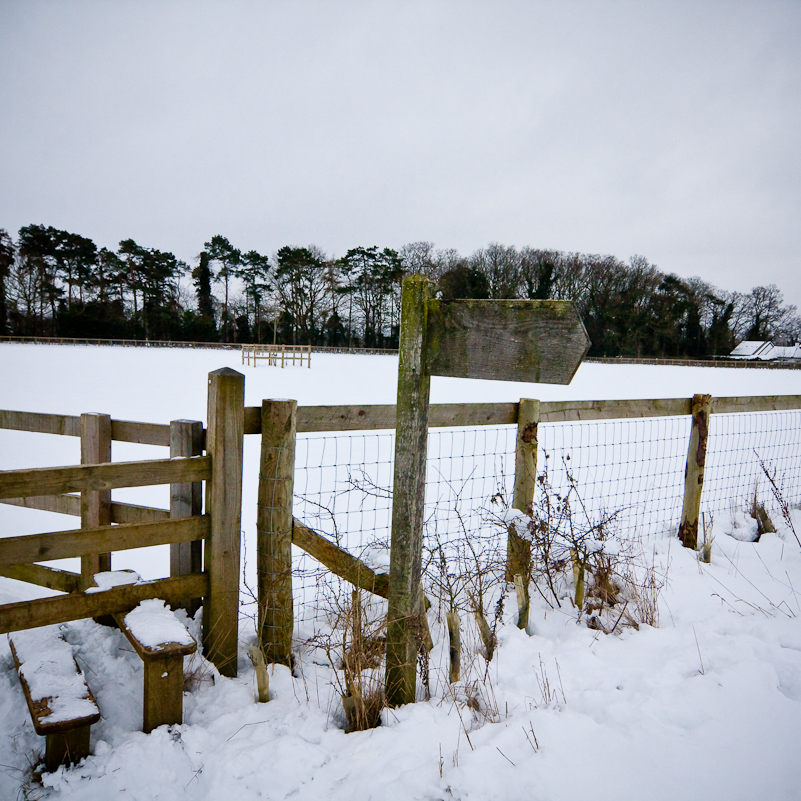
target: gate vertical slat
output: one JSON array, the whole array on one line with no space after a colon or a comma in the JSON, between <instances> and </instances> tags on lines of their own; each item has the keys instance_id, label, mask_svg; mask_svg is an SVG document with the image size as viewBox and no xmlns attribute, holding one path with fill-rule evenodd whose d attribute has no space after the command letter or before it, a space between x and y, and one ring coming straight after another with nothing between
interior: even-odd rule
<instances>
[{"instance_id":1,"label":"gate vertical slat","mask_svg":"<svg viewBox=\"0 0 801 801\"><path fill-rule=\"evenodd\" d=\"M175 420L170 422L170 458L197 456L202 454L203 446L203 426L201 421ZM200 515L202 511L202 482L177 483L170 486L170 517L174 519ZM170 573L172 577L202 572L202 541L175 543L170 546ZM185 606L191 615L197 610L200 600L195 600Z\"/></svg>"},{"instance_id":2,"label":"gate vertical slat","mask_svg":"<svg viewBox=\"0 0 801 801\"><path fill-rule=\"evenodd\" d=\"M266 662L290 665L293 627L292 567L293 499L297 405L295 400L262 400L262 433L257 515L258 628L259 642Z\"/></svg>"},{"instance_id":3,"label":"gate vertical slat","mask_svg":"<svg viewBox=\"0 0 801 801\"><path fill-rule=\"evenodd\" d=\"M80 418L81 464L99 464L111 462L111 419L109 415L96 413L83 413ZM80 505L81 511L81 528L95 528L111 524L111 490L97 490L82 492ZM93 577L95 573L111 570L111 553L87 555L81 558L81 588L86 589L94 584Z\"/></svg>"},{"instance_id":4,"label":"gate vertical slat","mask_svg":"<svg viewBox=\"0 0 801 801\"><path fill-rule=\"evenodd\" d=\"M236 677L238 671L237 660L238 635L242 480L244 425L244 376L228 367L209 373L206 452L211 458L211 478L207 485L206 504L211 520L211 533L205 544L205 563L209 578L209 593L204 600L203 629L204 652L224 676Z\"/></svg>"}]
</instances>

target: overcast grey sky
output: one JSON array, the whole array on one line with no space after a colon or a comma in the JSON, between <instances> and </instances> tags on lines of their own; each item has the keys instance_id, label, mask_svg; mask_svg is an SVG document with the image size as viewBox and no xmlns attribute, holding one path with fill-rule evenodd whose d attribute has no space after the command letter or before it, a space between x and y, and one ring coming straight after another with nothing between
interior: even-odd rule
<instances>
[{"instance_id":1,"label":"overcast grey sky","mask_svg":"<svg viewBox=\"0 0 801 801\"><path fill-rule=\"evenodd\" d=\"M725 289L746 291L756 284L777 283L789 301L801 305L801 2L614 1L494 2L149 2L0 0L0 224L15 236L20 226L38 222L82 234L109 248L128 237L191 261L213 234L224 234L238 247L270 253L284 244L316 244L336 256L357 245L399 246L420 239L467 253L490 242L629 256L642 253L664 271L701 276Z\"/></svg>"}]
</instances>

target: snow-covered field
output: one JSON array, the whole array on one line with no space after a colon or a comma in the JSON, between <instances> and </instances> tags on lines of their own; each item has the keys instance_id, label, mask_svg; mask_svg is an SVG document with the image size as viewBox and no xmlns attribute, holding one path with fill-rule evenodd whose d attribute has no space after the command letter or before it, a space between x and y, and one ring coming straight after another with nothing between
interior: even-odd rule
<instances>
[{"instance_id":1,"label":"snow-covered field","mask_svg":"<svg viewBox=\"0 0 801 801\"><path fill-rule=\"evenodd\" d=\"M0 646L0 798L109 799L555 799L596 798L798 799L801 771L795 752L801 729L801 624L801 547L786 526L754 543L739 540L750 518L717 516L711 564L702 564L664 531L641 542L664 585L659 593L658 626L620 627L610 636L578 624L567 602L555 610L534 594L528 632L517 630L514 596L507 598L496 652L487 671L466 625L465 678L452 690L447 690L447 633L433 608L428 616L435 643L431 656L432 700L385 713L382 728L345 735L333 672L319 649L300 648L295 675L280 666L270 675L272 701L256 704L254 674L244 649L253 632L244 622L238 680L222 679L195 660L199 682L185 698L184 726L141 734L142 665L120 633L83 620L65 627L104 715L92 733L93 754L82 765L31 781L30 769L44 745L33 731L5 637ZM263 397L295 397L300 404L394 403L397 359L385 356L314 355L311 369L242 368L237 354L223 351L0 345L0 408L68 414L99 410L118 418L164 423L177 418L205 419L207 372L227 365L246 374L246 404L257 406ZM801 371L586 365L568 387L433 378L432 402L682 397L703 391L714 395L801 394ZM78 463L77 439L0 430L0 469ZM0 505L0 536L73 527L75 519ZM247 439L242 525L247 543L254 541L257 440ZM146 576L165 574L164 548L115 556L115 567L133 567ZM114 460L161 457L162 449L114 443ZM166 492L158 488L115 493L115 497L166 506ZM0 603L32 596L29 586L0 578ZM796 531L801 532L801 511L793 510Z\"/></svg>"}]
</instances>

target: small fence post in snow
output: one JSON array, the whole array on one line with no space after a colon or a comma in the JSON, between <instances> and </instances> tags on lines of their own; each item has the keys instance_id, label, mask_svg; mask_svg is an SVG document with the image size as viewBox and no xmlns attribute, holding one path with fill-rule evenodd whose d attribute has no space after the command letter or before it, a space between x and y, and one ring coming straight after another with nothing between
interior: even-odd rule
<instances>
[{"instance_id":1,"label":"small fence post in snow","mask_svg":"<svg viewBox=\"0 0 801 801\"><path fill-rule=\"evenodd\" d=\"M521 399L519 404L516 446L515 475L512 506L516 510L531 516L536 484L538 439L539 408L540 404L539 400ZM506 582L516 582L519 606L518 626L523 629L527 625L528 613L528 582L530 574L531 548L530 541L522 538L515 529L514 525L510 525L508 535L506 574Z\"/></svg>"},{"instance_id":2,"label":"small fence post in snow","mask_svg":"<svg viewBox=\"0 0 801 801\"><path fill-rule=\"evenodd\" d=\"M211 480L207 483L206 510L210 517L211 533L205 544L205 562L208 575L208 595L204 598L203 629L204 652L225 677L237 676L242 478L244 426L244 376L228 367L209 373L206 452L211 458Z\"/></svg>"},{"instance_id":3,"label":"small fence post in snow","mask_svg":"<svg viewBox=\"0 0 801 801\"><path fill-rule=\"evenodd\" d=\"M679 530L679 536L684 546L697 550L698 546L698 528L709 427L709 420L712 401L712 395L696 394L692 400L692 425L685 472L685 486L682 519Z\"/></svg>"},{"instance_id":4,"label":"small fence post in snow","mask_svg":"<svg viewBox=\"0 0 801 801\"><path fill-rule=\"evenodd\" d=\"M80 416L81 464L98 464L111 462L111 420L109 415L89 413ZM85 529L111 525L111 490L82 491L80 504L81 518L81 527ZM81 588L86 589L94 585L93 577L96 572L110 571L111 567L111 553L90 554L81 558Z\"/></svg>"},{"instance_id":5,"label":"small fence post in snow","mask_svg":"<svg viewBox=\"0 0 801 801\"><path fill-rule=\"evenodd\" d=\"M170 422L170 457L187 457L203 455L203 425L201 421L175 420ZM170 485L170 519L184 518L202 514L202 482L190 482ZM170 576L174 577L202 572L202 541L194 541L170 544ZM199 598L181 605L193 616L199 605Z\"/></svg>"},{"instance_id":6,"label":"small fence post in snow","mask_svg":"<svg viewBox=\"0 0 801 801\"><path fill-rule=\"evenodd\" d=\"M293 400L263 400L261 414L261 452L258 491L257 526L258 628L259 643L266 662L290 665L293 628L292 568L291 549L293 530L293 495L297 402Z\"/></svg>"}]
</instances>

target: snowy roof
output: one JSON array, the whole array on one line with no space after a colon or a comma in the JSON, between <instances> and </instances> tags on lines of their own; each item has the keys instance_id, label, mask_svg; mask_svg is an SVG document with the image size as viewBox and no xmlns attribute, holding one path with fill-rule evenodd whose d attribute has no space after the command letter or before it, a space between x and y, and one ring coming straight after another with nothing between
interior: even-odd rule
<instances>
[{"instance_id":1,"label":"snowy roof","mask_svg":"<svg viewBox=\"0 0 801 801\"><path fill-rule=\"evenodd\" d=\"M777 357L774 352L775 348L771 342L767 341L741 341L731 353L731 358L738 359L754 359L769 360Z\"/></svg>"},{"instance_id":2,"label":"snowy roof","mask_svg":"<svg viewBox=\"0 0 801 801\"><path fill-rule=\"evenodd\" d=\"M801 344L797 344L790 346L774 346L774 350L776 353L776 358L783 359L794 359L801 360Z\"/></svg>"},{"instance_id":3,"label":"snowy roof","mask_svg":"<svg viewBox=\"0 0 801 801\"><path fill-rule=\"evenodd\" d=\"M801 360L801 343L790 346L778 346L768 341L751 341L747 340L739 343L729 356L734 359L780 360Z\"/></svg>"}]
</instances>

